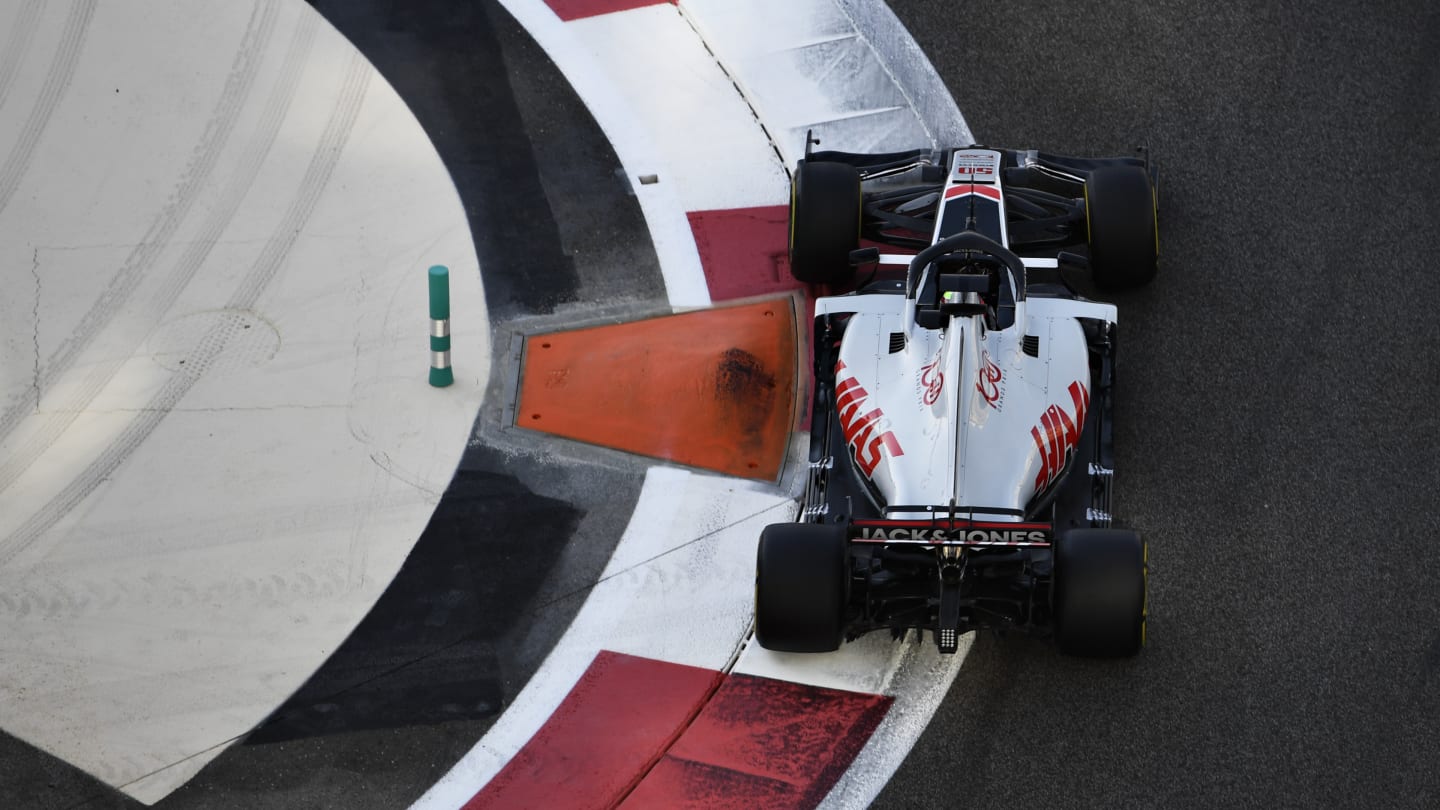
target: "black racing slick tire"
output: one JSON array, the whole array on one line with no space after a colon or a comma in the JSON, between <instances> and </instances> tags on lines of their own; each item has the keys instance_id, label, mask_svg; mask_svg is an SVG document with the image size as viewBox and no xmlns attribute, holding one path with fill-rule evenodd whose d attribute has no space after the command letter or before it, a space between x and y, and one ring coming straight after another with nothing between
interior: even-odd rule
<instances>
[{"instance_id":1,"label":"black racing slick tire","mask_svg":"<svg viewBox=\"0 0 1440 810\"><path fill-rule=\"evenodd\" d=\"M1116 529L1075 529L1060 535L1055 547L1054 604L1055 637L1061 653L1074 656L1114 658L1134 656L1144 646L1147 606L1147 551L1143 540L1136 532Z\"/></svg>"},{"instance_id":2,"label":"black racing slick tire","mask_svg":"<svg viewBox=\"0 0 1440 810\"><path fill-rule=\"evenodd\" d=\"M1155 277L1158 264L1158 240L1156 198L1150 175L1146 168L1137 165L1104 166L1091 172L1085 183L1085 205L1092 277L1097 287L1109 291L1132 289L1145 285Z\"/></svg>"},{"instance_id":3,"label":"black racing slick tire","mask_svg":"<svg viewBox=\"0 0 1440 810\"><path fill-rule=\"evenodd\" d=\"M798 164L791 186L791 201L789 215L789 257L792 276L803 283L836 285L849 281L854 273L849 254L858 247L861 221L861 180L856 168L846 163L805 161Z\"/></svg>"},{"instance_id":4,"label":"black racing slick tire","mask_svg":"<svg viewBox=\"0 0 1440 810\"><path fill-rule=\"evenodd\" d=\"M838 649L843 639L845 605L847 593L847 544L844 527L815 524L773 524L763 530L759 542L756 573L755 636L761 646L774 651L804 653L830 652Z\"/></svg>"}]
</instances>

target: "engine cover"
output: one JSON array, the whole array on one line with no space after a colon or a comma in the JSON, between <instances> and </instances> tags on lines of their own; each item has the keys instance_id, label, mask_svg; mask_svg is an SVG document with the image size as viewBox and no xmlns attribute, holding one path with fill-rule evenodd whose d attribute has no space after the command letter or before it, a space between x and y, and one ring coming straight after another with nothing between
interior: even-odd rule
<instances>
[{"instance_id":1,"label":"engine cover","mask_svg":"<svg viewBox=\"0 0 1440 810\"><path fill-rule=\"evenodd\" d=\"M913 329L896 352L892 335L905 332L899 296L887 296L897 304L893 312L863 311L853 315L842 340L836 370L836 411L857 474L865 479L877 505L895 518L924 507L949 505L1000 510L1023 510L1032 497L1055 480L1078 441L1089 405L1091 380L1084 329L1074 318L1027 314L1023 322L1002 331L987 330L982 317L954 318L944 330ZM1035 357L1022 350L1026 336L1039 350Z\"/></svg>"}]
</instances>

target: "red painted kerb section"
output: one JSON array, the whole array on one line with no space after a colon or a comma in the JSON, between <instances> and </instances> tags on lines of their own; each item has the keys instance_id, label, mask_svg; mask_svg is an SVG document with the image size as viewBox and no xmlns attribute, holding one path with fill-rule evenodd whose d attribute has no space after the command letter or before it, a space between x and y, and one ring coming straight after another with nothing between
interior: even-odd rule
<instances>
[{"instance_id":1,"label":"red painted kerb section","mask_svg":"<svg viewBox=\"0 0 1440 810\"><path fill-rule=\"evenodd\" d=\"M545 0L546 4L553 10L560 19L567 22L579 19L656 5L675 5L675 0Z\"/></svg>"},{"instance_id":2,"label":"red painted kerb section","mask_svg":"<svg viewBox=\"0 0 1440 810\"><path fill-rule=\"evenodd\" d=\"M849 767L893 703L890 697L819 687L742 674L726 676L720 672L610 652L601 652L552 716L496 777L465 805L466 810L547 807L584 808L768 808L800 810L817 806Z\"/></svg>"},{"instance_id":3,"label":"red painted kerb section","mask_svg":"<svg viewBox=\"0 0 1440 810\"><path fill-rule=\"evenodd\" d=\"M721 672L602 651L562 702L535 735L483 789L464 806L468 810L483 808L612 808L625 798L686 728L723 679Z\"/></svg>"}]
</instances>

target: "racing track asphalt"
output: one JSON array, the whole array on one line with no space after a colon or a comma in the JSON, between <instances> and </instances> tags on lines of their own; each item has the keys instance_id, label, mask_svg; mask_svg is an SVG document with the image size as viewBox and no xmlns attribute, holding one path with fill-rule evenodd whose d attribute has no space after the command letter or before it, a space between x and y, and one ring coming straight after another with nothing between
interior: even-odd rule
<instances>
[{"instance_id":1,"label":"racing track asphalt","mask_svg":"<svg viewBox=\"0 0 1440 810\"><path fill-rule=\"evenodd\" d=\"M1425 2L1283 3L1079 0L1074 3L892 0L892 5L945 79L977 138L995 145L1087 154L1123 153L1144 142L1161 163L1161 276L1151 288L1121 297L1116 519L1147 534L1151 556L1150 647L1134 662L1102 663L1060 659L1045 643L982 636L922 739L873 807L1440 807L1440 553L1434 454L1440 439L1440 326L1434 246L1440 242L1440 60L1440 7Z\"/></svg>"}]
</instances>

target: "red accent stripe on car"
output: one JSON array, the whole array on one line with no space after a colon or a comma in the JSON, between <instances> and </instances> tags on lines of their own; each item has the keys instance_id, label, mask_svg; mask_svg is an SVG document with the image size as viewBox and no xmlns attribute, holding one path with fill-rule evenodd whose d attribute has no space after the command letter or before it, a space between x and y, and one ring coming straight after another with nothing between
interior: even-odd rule
<instances>
[{"instance_id":1,"label":"red accent stripe on car","mask_svg":"<svg viewBox=\"0 0 1440 810\"><path fill-rule=\"evenodd\" d=\"M996 186L986 185L958 184L947 189L944 196L946 200L969 194L975 194L999 201L1002 197L1001 191Z\"/></svg>"},{"instance_id":2,"label":"red accent stripe on car","mask_svg":"<svg viewBox=\"0 0 1440 810\"><path fill-rule=\"evenodd\" d=\"M554 807L585 809L612 808L632 790L688 726L725 677L721 672L604 651L600 652L569 694L535 735L484 788L465 805L465 810Z\"/></svg>"},{"instance_id":3,"label":"red accent stripe on car","mask_svg":"<svg viewBox=\"0 0 1440 810\"><path fill-rule=\"evenodd\" d=\"M850 542L860 544L883 545L917 545L931 547L949 546L955 547L1002 548L1045 548L1052 547L1054 543L1039 541L947 541L943 542L923 539L893 539L871 538L853 538Z\"/></svg>"},{"instance_id":4,"label":"red accent stripe on car","mask_svg":"<svg viewBox=\"0 0 1440 810\"><path fill-rule=\"evenodd\" d=\"M703 808L717 810L765 807L774 810L813 808L827 795L878 726L892 703L891 697L819 687L737 673L727 678L695 720L621 806L625 808Z\"/></svg>"},{"instance_id":5,"label":"red accent stripe on car","mask_svg":"<svg viewBox=\"0 0 1440 810\"><path fill-rule=\"evenodd\" d=\"M934 520L854 520L853 525L858 527L895 528L955 528L1043 530L1048 531L1053 528L1052 524L1035 522L1027 523L989 522L959 520L953 521L938 518Z\"/></svg>"},{"instance_id":6,"label":"red accent stripe on car","mask_svg":"<svg viewBox=\"0 0 1440 810\"><path fill-rule=\"evenodd\" d=\"M676 5L675 0L543 0L560 19L567 22L578 19L625 11L648 6L665 4Z\"/></svg>"}]
</instances>

